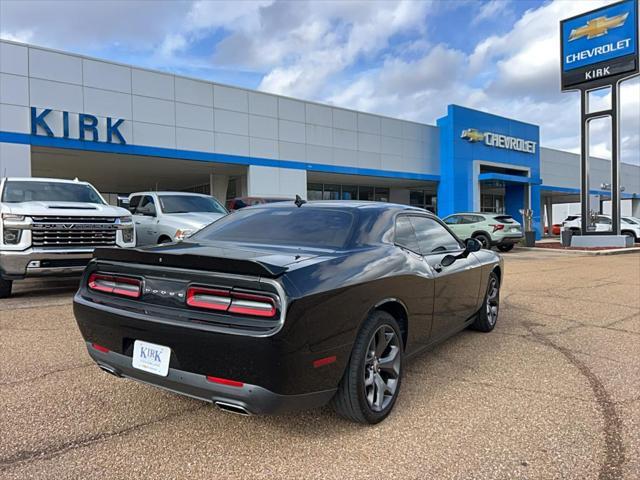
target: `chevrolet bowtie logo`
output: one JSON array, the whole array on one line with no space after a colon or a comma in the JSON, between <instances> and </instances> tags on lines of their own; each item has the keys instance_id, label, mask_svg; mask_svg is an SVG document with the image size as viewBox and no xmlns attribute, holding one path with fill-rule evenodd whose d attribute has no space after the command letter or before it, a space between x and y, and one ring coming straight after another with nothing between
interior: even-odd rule
<instances>
[{"instance_id":1,"label":"chevrolet bowtie logo","mask_svg":"<svg viewBox=\"0 0 640 480\"><path fill-rule=\"evenodd\" d=\"M586 25L572 30L568 40L571 41L576 40L586 36L589 39L599 37L607 34L610 29L623 26L629 14L628 12L610 18L605 16L599 17L588 21Z\"/></svg>"},{"instance_id":2,"label":"chevrolet bowtie logo","mask_svg":"<svg viewBox=\"0 0 640 480\"><path fill-rule=\"evenodd\" d=\"M484 140L485 136L485 134L473 128L469 128L471 129L467 129L463 130L461 137L463 139L465 139L471 142L476 142Z\"/></svg>"}]
</instances>

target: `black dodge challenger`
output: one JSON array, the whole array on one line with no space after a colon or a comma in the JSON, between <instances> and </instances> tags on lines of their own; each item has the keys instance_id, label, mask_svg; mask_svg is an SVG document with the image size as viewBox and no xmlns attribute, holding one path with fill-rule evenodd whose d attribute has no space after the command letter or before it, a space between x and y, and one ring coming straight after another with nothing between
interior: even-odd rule
<instances>
[{"instance_id":1,"label":"black dodge challenger","mask_svg":"<svg viewBox=\"0 0 640 480\"><path fill-rule=\"evenodd\" d=\"M74 300L74 312L90 355L104 371L211 402L224 410L244 414L260 414L315 407L331 402L338 414L357 422L376 423L388 416L400 392L404 360L469 326L486 333L496 326L503 269L501 258L472 239L463 244L438 218L423 210L402 205L368 202L305 202L300 200L246 208L222 218L183 242L136 249L97 249L86 270Z\"/></svg>"}]
</instances>

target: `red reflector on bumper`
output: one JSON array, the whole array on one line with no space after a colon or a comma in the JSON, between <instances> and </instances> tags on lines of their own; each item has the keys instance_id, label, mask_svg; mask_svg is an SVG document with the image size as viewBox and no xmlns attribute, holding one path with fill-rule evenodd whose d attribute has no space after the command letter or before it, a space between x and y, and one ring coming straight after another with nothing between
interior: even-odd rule
<instances>
[{"instance_id":1,"label":"red reflector on bumper","mask_svg":"<svg viewBox=\"0 0 640 480\"><path fill-rule=\"evenodd\" d=\"M109 353L110 351L109 349L105 347L95 343L92 343L92 347L97 350L103 353Z\"/></svg>"},{"instance_id":2,"label":"red reflector on bumper","mask_svg":"<svg viewBox=\"0 0 640 480\"><path fill-rule=\"evenodd\" d=\"M330 357L326 357L319 359L313 361L313 368L317 368L333 363L337 360L337 356L328 356Z\"/></svg>"},{"instance_id":3,"label":"red reflector on bumper","mask_svg":"<svg viewBox=\"0 0 640 480\"><path fill-rule=\"evenodd\" d=\"M216 377L211 376L207 376L206 379L211 382L234 387L243 387L245 383L241 382L227 379Z\"/></svg>"}]
</instances>

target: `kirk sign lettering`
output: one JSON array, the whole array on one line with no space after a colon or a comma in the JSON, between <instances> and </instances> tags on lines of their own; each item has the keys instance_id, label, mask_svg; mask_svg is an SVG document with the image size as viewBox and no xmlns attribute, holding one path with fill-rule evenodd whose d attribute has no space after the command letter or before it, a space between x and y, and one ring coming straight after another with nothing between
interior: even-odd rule
<instances>
[{"instance_id":1,"label":"kirk sign lettering","mask_svg":"<svg viewBox=\"0 0 640 480\"><path fill-rule=\"evenodd\" d=\"M567 90L579 88L585 85L597 87L601 85L610 84L613 80L632 76L638 72L638 0L625 0L561 21L561 57L562 89Z\"/></svg>"},{"instance_id":2,"label":"kirk sign lettering","mask_svg":"<svg viewBox=\"0 0 640 480\"><path fill-rule=\"evenodd\" d=\"M109 117L100 117L83 113L72 113L65 111L55 111L51 109L39 109L31 106L31 135L43 135L68 139L77 139L85 141L127 144L121 129L125 119L116 119Z\"/></svg>"}]
</instances>

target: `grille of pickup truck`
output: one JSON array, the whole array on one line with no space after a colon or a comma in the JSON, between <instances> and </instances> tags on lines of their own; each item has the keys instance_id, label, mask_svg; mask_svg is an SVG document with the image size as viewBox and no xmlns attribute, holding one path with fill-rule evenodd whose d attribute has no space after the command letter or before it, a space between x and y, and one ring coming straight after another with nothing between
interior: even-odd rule
<instances>
[{"instance_id":1,"label":"grille of pickup truck","mask_svg":"<svg viewBox=\"0 0 640 480\"><path fill-rule=\"evenodd\" d=\"M32 218L32 246L53 248L68 247L89 247L115 245L116 239L117 226L115 217L93 217L89 216L83 217L61 216L37 216Z\"/></svg>"}]
</instances>

